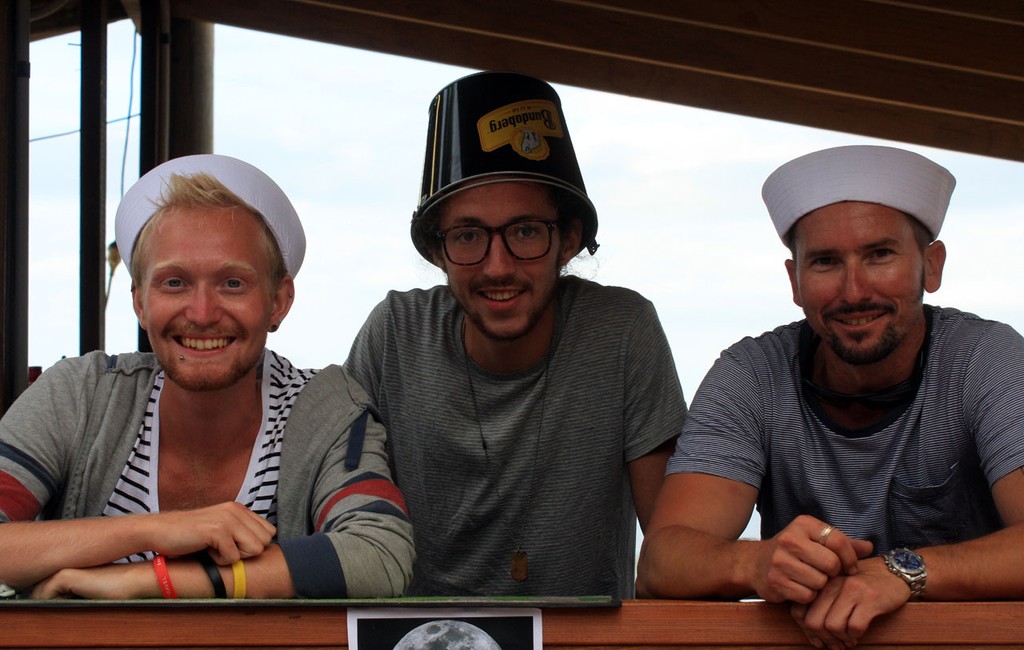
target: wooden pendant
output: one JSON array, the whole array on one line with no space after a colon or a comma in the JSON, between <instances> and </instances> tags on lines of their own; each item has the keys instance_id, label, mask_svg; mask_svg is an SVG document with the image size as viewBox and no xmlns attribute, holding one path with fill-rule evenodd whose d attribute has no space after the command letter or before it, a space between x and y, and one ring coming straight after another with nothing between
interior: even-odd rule
<instances>
[{"instance_id":1,"label":"wooden pendant","mask_svg":"<svg viewBox=\"0 0 1024 650\"><path fill-rule=\"evenodd\" d=\"M518 582L522 582L526 580L528 576L528 557L525 551L516 549L512 554L511 559L511 577Z\"/></svg>"}]
</instances>

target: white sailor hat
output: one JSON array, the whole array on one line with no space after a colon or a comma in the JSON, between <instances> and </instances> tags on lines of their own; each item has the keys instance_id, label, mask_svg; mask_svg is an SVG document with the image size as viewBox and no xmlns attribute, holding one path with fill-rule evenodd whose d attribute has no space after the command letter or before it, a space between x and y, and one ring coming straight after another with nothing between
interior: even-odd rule
<instances>
[{"instance_id":1,"label":"white sailor hat","mask_svg":"<svg viewBox=\"0 0 1024 650\"><path fill-rule=\"evenodd\" d=\"M251 164L228 156L212 154L200 154L175 158L159 165L140 178L123 197L117 210L115 221L115 234L118 251L130 273L132 251L139 233L152 216L166 188L168 179L173 175L189 176L202 173L212 176L264 218L274 235L282 254L288 274L294 277L300 268L305 254L306 242L303 228L293 205L278 185L266 174Z\"/></svg>"},{"instance_id":2,"label":"white sailor hat","mask_svg":"<svg viewBox=\"0 0 1024 650\"><path fill-rule=\"evenodd\" d=\"M797 220L816 209L843 201L857 201L881 204L906 213L920 221L935 239L940 231L956 181L948 170L923 156L906 150L884 146L854 145L832 148L804 155L781 166L768 177L762 188L762 196L779 236L785 244L790 229Z\"/></svg>"}]
</instances>

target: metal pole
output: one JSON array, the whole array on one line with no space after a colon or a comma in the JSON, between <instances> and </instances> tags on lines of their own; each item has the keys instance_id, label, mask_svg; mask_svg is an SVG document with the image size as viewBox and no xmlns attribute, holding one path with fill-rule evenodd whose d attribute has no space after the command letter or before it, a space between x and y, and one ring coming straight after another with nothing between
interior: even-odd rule
<instances>
[{"instance_id":1,"label":"metal pole","mask_svg":"<svg viewBox=\"0 0 1024 650\"><path fill-rule=\"evenodd\" d=\"M28 384L28 190L29 148L28 144L30 64L29 60L30 20L29 0L0 3L0 32L6 32L0 58L4 68L0 72L7 91L0 95L4 100L0 111L3 121L0 126L6 133L5 160L0 166L4 172L0 184L3 206L0 210L0 252L3 256L1 308L2 318L0 396L0 407L4 413Z\"/></svg>"},{"instance_id":2,"label":"metal pole","mask_svg":"<svg viewBox=\"0 0 1024 650\"><path fill-rule=\"evenodd\" d=\"M106 76L108 11L106 2L83 2L81 6L81 87L80 200L80 354L104 348L105 335L106 217Z\"/></svg>"},{"instance_id":3,"label":"metal pole","mask_svg":"<svg viewBox=\"0 0 1024 650\"><path fill-rule=\"evenodd\" d=\"M168 119L169 59L168 55L170 14L167 0L140 0L142 58L141 62L140 151L140 176L168 159L168 145L169 123ZM139 327L138 334L138 347L140 351L152 351L146 332Z\"/></svg>"},{"instance_id":4,"label":"metal pole","mask_svg":"<svg viewBox=\"0 0 1024 650\"><path fill-rule=\"evenodd\" d=\"M179 18L171 18L169 118L169 157L173 158L185 155L213 152L213 91L214 25L208 23Z\"/></svg>"}]
</instances>

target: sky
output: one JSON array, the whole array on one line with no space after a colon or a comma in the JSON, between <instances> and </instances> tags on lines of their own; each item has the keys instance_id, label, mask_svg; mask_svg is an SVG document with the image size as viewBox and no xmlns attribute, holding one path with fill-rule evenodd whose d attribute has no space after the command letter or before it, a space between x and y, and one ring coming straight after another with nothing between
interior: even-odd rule
<instances>
[{"instance_id":1,"label":"sky","mask_svg":"<svg viewBox=\"0 0 1024 650\"><path fill-rule=\"evenodd\" d=\"M958 181L941 236L949 253L941 289L925 299L1024 328L1024 296L1019 288L1024 240L1024 164L880 140L556 85L590 198L598 209L600 250L591 258L585 251L570 264L569 272L605 284L633 288L654 302L665 329L687 401L722 350L744 336L753 336L803 317L793 300L783 262L789 254L776 235L760 197L761 183L777 166L804 153L845 144L892 144L926 155L950 170ZM307 233L306 259L296 278L296 303L280 331L270 336L268 345L302 368L343 362L355 333L386 292L445 283L444 275L417 254L409 238L409 221L419 194L430 100L442 87L474 70L219 26L215 28L214 107L214 152L235 156L256 165L277 181L294 203ZM30 54L30 228L29 363L46 368L62 357L78 355L78 150L80 49L78 33L32 43ZM138 60L132 65L134 30L127 20L108 29L108 120L138 114ZM108 125L107 239L113 240L113 221L120 196L138 176L138 117ZM130 279L122 266L114 271L107 309L107 352L135 350L137 326L130 300Z\"/></svg>"}]
</instances>

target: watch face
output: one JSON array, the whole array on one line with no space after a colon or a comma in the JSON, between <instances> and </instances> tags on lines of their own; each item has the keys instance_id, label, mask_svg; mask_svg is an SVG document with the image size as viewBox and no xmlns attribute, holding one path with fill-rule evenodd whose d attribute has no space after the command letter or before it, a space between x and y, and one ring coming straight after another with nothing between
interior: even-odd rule
<instances>
[{"instance_id":1,"label":"watch face","mask_svg":"<svg viewBox=\"0 0 1024 650\"><path fill-rule=\"evenodd\" d=\"M912 573L920 571L923 567L923 561L919 555L907 549L897 549L892 554L892 560L902 570Z\"/></svg>"}]
</instances>

